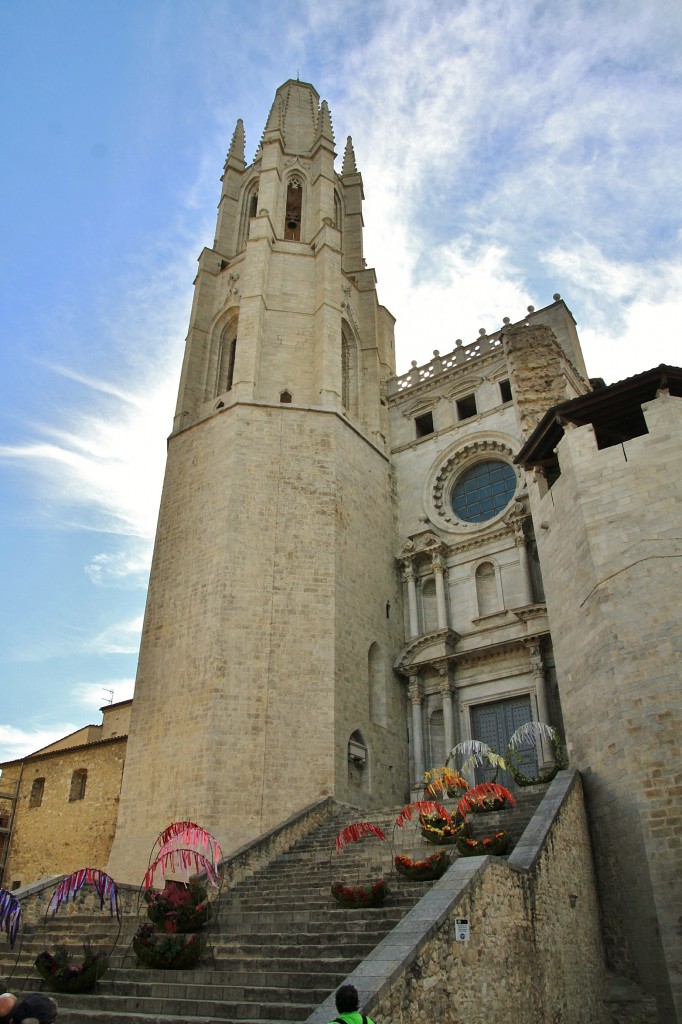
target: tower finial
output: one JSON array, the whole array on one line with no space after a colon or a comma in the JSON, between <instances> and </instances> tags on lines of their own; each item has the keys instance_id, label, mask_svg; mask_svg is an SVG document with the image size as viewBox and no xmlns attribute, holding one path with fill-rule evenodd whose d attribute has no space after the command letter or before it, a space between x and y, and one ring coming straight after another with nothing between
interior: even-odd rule
<instances>
[{"instance_id":1,"label":"tower finial","mask_svg":"<svg viewBox=\"0 0 682 1024\"><path fill-rule=\"evenodd\" d=\"M228 157L234 157L239 160L245 161L245 134L243 121L240 117L237 121L232 137L228 154Z\"/></svg>"},{"instance_id":2,"label":"tower finial","mask_svg":"<svg viewBox=\"0 0 682 1024\"><path fill-rule=\"evenodd\" d=\"M317 138L324 138L333 143L334 137L330 111L326 100L323 100L320 107L318 119L318 123Z\"/></svg>"},{"instance_id":3,"label":"tower finial","mask_svg":"<svg viewBox=\"0 0 682 1024\"><path fill-rule=\"evenodd\" d=\"M354 150L353 146L352 137L348 135L344 155L342 169L342 176L344 176L358 173L356 163Z\"/></svg>"}]
</instances>

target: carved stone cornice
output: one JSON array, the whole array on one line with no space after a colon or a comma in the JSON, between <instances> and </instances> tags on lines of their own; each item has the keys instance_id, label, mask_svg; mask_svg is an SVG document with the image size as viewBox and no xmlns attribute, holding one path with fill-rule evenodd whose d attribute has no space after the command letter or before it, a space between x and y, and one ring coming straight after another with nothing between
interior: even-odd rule
<instances>
[{"instance_id":1,"label":"carved stone cornice","mask_svg":"<svg viewBox=\"0 0 682 1024\"><path fill-rule=\"evenodd\" d=\"M510 610L517 619L525 623L531 623L535 620L547 619L547 608L545 603L540 602L511 609ZM542 631L549 632L548 627Z\"/></svg>"},{"instance_id":2,"label":"carved stone cornice","mask_svg":"<svg viewBox=\"0 0 682 1024\"><path fill-rule=\"evenodd\" d=\"M416 670L422 671L426 667L440 667L448 662L454 653L454 648L460 639L460 635L447 627L413 639L408 643L401 653L395 664L395 669L405 676L413 675Z\"/></svg>"}]
</instances>

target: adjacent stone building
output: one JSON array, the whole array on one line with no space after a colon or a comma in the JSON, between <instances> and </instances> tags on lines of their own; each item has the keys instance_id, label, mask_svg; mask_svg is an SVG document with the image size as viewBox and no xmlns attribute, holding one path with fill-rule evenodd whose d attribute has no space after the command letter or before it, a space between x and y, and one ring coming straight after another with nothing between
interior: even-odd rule
<instances>
[{"instance_id":1,"label":"adjacent stone building","mask_svg":"<svg viewBox=\"0 0 682 1024\"><path fill-rule=\"evenodd\" d=\"M680 653L680 613L682 589L682 491L679 468L682 445L682 369L663 366L551 408L517 458L529 472L529 490L546 590L565 723L573 765L582 772L591 824L609 963L657 996L662 1020L673 1020L682 1007L682 804Z\"/></svg>"},{"instance_id":2,"label":"adjacent stone building","mask_svg":"<svg viewBox=\"0 0 682 1024\"><path fill-rule=\"evenodd\" d=\"M114 836L132 700L103 706L101 725L89 725L24 758L0 763L0 814L5 830L0 853L1 885L8 889L17 889L32 882L87 866L105 868Z\"/></svg>"}]
</instances>

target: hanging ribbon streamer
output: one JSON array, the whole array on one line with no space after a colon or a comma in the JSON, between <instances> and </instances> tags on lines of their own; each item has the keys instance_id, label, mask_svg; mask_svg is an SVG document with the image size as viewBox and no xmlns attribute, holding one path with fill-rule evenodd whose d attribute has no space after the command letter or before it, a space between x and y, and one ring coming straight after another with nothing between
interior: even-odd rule
<instances>
[{"instance_id":1,"label":"hanging ribbon streamer","mask_svg":"<svg viewBox=\"0 0 682 1024\"><path fill-rule=\"evenodd\" d=\"M375 836L381 840L385 840L386 837L379 827L369 822L358 822L348 826L339 832L336 838L336 851L338 855L346 844L359 841L362 837L370 835Z\"/></svg>"},{"instance_id":2,"label":"hanging ribbon streamer","mask_svg":"<svg viewBox=\"0 0 682 1024\"><path fill-rule=\"evenodd\" d=\"M202 854L194 850L180 849L171 849L161 853L148 869L143 879L143 889L153 888L155 873L159 870L163 879L168 870L175 873L179 867L186 869L194 867L194 874L205 871L209 882L213 887L218 888L218 880L213 865L209 859Z\"/></svg>"},{"instance_id":3,"label":"hanging ribbon streamer","mask_svg":"<svg viewBox=\"0 0 682 1024\"><path fill-rule=\"evenodd\" d=\"M210 833L192 821L173 822L161 832L156 840L161 849L156 859L148 868L143 881L143 889L152 888L155 874L159 871L163 879L168 870L175 872L176 866L186 869L194 867L194 874L204 870L211 885L218 888L217 870L222 854L221 846ZM200 849L206 850L206 854L199 852Z\"/></svg>"},{"instance_id":4,"label":"hanging ribbon streamer","mask_svg":"<svg viewBox=\"0 0 682 1024\"><path fill-rule=\"evenodd\" d=\"M0 889L0 929L4 928L8 936L10 948L13 948L19 928L21 916L21 907L18 899L5 889Z\"/></svg>"},{"instance_id":5,"label":"hanging ribbon streamer","mask_svg":"<svg viewBox=\"0 0 682 1024\"><path fill-rule=\"evenodd\" d=\"M426 815L435 815L448 821L450 820L449 812L440 804L434 801L417 801L406 805L395 819L395 824L402 828L406 821L411 821L414 812L419 816Z\"/></svg>"},{"instance_id":6,"label":"hanging ribbon streamer","mask_svg":"<svg viewBox=\"0 0 682 1024\"><path fill-rule=\"evenodd\" d=\"M78 870L62 880L53 894L48 911L54 917L62 903L68 903L69 899L73 900L83 887L87 884L91 884L100 900L100 909L103 909L105 898L109 900L111 916L115 915L120 919L120 912L117 889L114 880L107 874L99 869L91 868L84 868Z\"/></svg>"}]
</instances>

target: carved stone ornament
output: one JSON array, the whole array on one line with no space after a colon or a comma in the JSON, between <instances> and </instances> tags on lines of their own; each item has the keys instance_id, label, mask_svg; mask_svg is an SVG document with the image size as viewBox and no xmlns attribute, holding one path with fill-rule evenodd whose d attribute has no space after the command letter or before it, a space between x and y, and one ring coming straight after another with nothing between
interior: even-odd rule
<instances>
[{"instance_id":1,"label":"carved stone ornament","mask_svg":"<svg viewBox=\"0 0 682 1024\"><path fill-rule=\"evenodd\" d=\"M309 170L311 166L310 162L303 161L297 156L289 158L284 164L284 167L288 169L289 168L295 165L297 165L306 170Z\"/></svg>"},{"instance_id":2,"label":"carved stone ornament","mask_svg":"<svg viewBox=\"0 0 682 1024\"><path fill-rule=\"evenodd\" d=\"M238 288L237 283L240 277L240 274L236 272L232 272L228 275L227 282L228 280L227 298L234 296L235 298L239 298L241 294L240 290Z\"/></svg>"},{"instance_id":3,"label":"carved stone ornament","mask_svg":"<svg viewBox=\"0 0 682 1024\"><path fill-rule=\"evenodd\" d=\"M466 465L475 461L477 457L501 457L511 462L513 458L513 452L509 445L495 439L488 439L470 443L459 449L442 464L433 484L432 493L432 501L440 521L443 525L470 530L472 526L478 529L485 527L487 523L470 524L461 522L452 510L448 497L454 478Z\"/></svg>"}]
</instances>

